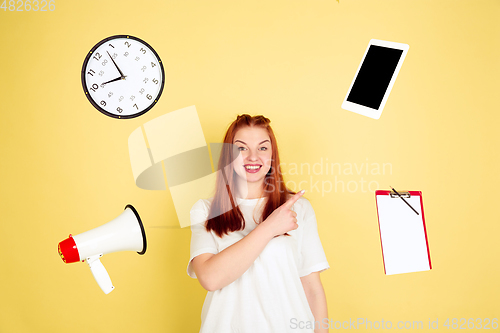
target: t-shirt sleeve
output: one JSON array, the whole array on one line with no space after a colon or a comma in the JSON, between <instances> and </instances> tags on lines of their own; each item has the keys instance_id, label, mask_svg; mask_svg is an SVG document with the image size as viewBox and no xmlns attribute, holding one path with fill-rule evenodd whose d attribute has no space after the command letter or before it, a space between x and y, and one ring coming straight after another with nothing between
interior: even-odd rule
<instances>
[{"instance_id":1,"label":"t-shirt sleeve","mask_svg":"<svg viewBox=\"0 0 500 333\"><path fill-rule=\"evenodd\" d=\"M303 232L301 248L301 267L299 267L299 277L306 276L313 272L320 272L330 268L329 264L326 257L318 232L316 217L313 209L310 203L306 199L304 203L305 209L304 219L303 222Z\"/></svg>"},{"instance_id":2,"label":"t-shirt sleeve","mask_svg":"<svg viewBox=\"0 0 500 333\"><path fill-rule=\"evenodd\" d=\"M191 263L192 260L197 256L204 253L208 253L217 254L218 252L217 246L214 237L211 232L206 231L205 222L208 216L209 206L204 200L199 200L193 207L190 212L191 225L190 228L192 233L191 237L190 252L190 257L187 268L187 274L193 278L197 278Z\"/></svg>"}]
</instances>

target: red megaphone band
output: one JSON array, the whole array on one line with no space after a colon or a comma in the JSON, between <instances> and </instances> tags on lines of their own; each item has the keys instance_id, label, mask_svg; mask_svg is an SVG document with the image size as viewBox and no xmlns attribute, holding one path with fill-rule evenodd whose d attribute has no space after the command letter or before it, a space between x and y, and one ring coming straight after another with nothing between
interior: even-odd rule
<instances>
[{"instance_id":1,"label":"red megaphone band","mask_svg":"<svg viewBox=\"0 0 500 333\"><path fill-rule=\"evenodd\" d=\"M80 256L75 242L71 234L70 233L69 238L68 238L60 242L58 246L58 250L59 254L64 262L66 263L70 263L77 262L80 260Z\"/></svg>"}]
</instances>

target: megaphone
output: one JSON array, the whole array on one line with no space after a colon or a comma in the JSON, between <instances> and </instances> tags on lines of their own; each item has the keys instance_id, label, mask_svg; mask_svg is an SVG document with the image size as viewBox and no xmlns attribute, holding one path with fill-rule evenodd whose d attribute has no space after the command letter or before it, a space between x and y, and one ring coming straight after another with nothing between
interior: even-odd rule
<instances>
[{"instance_id":1,"label":"megaphone","mask_svg":"<svg viewBox=\"0 0 500 333\"><path fill-rule=\"evenodd\" d=\"M68 238L60 242L58 246L58 252L62 259L66 263L71 263L81 261L86 261L95 279L105 294L109 294L114 288L106 270L100 261L99 258L108 253L120 251L135 251L142 256L146 251L147 245L145 231L139 215L135 208L131 205L127 205L122 213L118 217L103 225L75 236L70 234Z\"/></svg>"}]
</instances>

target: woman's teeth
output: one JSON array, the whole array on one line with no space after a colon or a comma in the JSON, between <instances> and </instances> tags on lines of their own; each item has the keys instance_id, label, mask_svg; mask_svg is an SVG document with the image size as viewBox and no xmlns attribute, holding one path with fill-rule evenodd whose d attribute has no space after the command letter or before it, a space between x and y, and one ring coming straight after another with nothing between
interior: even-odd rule
<instances>
[{"instance_id":1,"label":"woman's teeth","mask_svg":"<svg viewBox=\"0 0 500 333\"><path fill-rule=\"evenodd\" d=\"M245 166L246 169L251 170L255 170L260 168L260 166Z\"/></svg>"}]
</instances>

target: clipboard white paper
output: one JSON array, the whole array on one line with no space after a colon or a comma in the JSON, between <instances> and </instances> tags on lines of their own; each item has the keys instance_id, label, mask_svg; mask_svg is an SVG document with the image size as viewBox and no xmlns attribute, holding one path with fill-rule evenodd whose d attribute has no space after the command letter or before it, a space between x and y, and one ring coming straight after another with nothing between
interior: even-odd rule
<instances>
[{"instance_id":1,"label":"clipboard white paper","mask_svg":"<svg viewBox=\"0 0 500 333\"><path fill-rule=\"evenodd\" d=\"M432 268L431 263L423 209L422 193L418 191L399 192L403 198L418 212L418 216L399 196L388 190L377 190L375 194L377 207L379 227L383 258L385 274L388 275L422 271L426 271Z\"/></svg>"}]
</instances>

